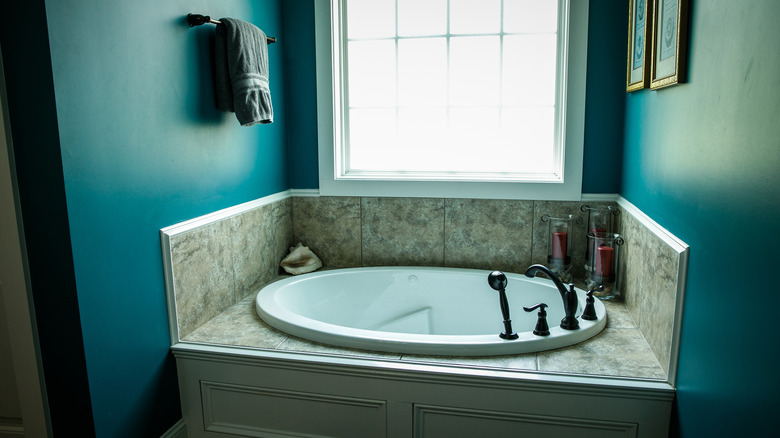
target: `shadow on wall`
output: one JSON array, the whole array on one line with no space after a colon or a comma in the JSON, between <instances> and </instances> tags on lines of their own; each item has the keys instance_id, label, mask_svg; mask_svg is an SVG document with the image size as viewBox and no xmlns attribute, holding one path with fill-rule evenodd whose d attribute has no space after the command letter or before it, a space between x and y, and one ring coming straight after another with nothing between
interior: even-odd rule
<instances>
[{"instance_id":1,"label":"shadow on wall","mask_svg":"<svg viewBox=\"0 0 780 438\"><path fill-rule=\"evenodd\" d=\"M215 87L214 82L215 72L214 61L215 25L207 24L191 28L187 23L186 15L176 21L176 25L183 27L187 31L185 35L187 49L185 53L188 58L187 63L192 73L189 83L190 91L185 95L193 97L185 100L185 111L191 119L201 123L212 124L222 124L227 114L217 110L215 102Z\"/></svg>"}]
</instances>

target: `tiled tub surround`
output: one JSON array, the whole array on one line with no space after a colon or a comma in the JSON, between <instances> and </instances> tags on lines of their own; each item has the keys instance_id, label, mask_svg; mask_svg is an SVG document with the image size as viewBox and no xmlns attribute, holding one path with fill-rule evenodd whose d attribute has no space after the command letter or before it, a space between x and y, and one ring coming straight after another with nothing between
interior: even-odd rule
<instances>
[{"instance_id":1,"label":"tiled tub surround","mask_svg":"<svg viewBox=\"0 0 780 438\"><path fill-rule=\"evenodd\" d=\"M546 256L546 225L540 221L542 215L576 214L586 220L580 205L616 205L610 201L586 202L529 201L460 199L287 196L283 195L236 207L162 230L172 329L172 340L271 349L449 363L513 369L631 377L673 381L673 328L679 312L678 293L684 283L684 267L687 248L670 236L665 239L646 225L654 224L627 202L620 201L619 231L624 235L622 288L626 303L608 303L608 326L600 336L574 347L536 354L488 358L431 358L380 354L329 347L290 337L265 325L254 312L253 297L261 285L279 276L278 263L292 244L300 242L311 248L328 268L366 266L401 265L441 266L522 272L532 263L543 263ZM574 267L581 272L585 237L574 241Z\"/></svg>"},{"instance_id":2,"label":"tiled tub surround","mask_svg":"<svg viewBox=\"0 0 780 438\"><path fill-rule=\"evenodd\" d=\"M292 239L291 198L276 199L271 198L245 204L198 218L161 230L163 254L171 329L172 343L176 342L255 291L279 275L279 262L287 254Z\"/></svg>"},{"instance_id":3,"label":"tiled tub surround","mask_svg":"<svg viewBox=\"0 0 780 438\"><path fill-rule=\"evenodd\" d=\"M607 327L598 335L590 340L570 347L536 353L501 356L479 357L453 357L398 354L351 349L321 344L290 336L267 325L255 312L255 297L253 293L183 338L184 342L211 344L358 357L456 365L475 366L516 370L581 374L666 380L666 373L643 338L632 318L621 303L606 303L609 317Z\"/></svg>"}]
</instances>

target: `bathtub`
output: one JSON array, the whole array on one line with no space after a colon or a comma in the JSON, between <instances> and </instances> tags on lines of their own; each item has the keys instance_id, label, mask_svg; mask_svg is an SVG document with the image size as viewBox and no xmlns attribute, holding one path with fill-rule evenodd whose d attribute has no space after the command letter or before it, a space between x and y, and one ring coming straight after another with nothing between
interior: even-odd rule
<instances>
[{"instance_id":1,"label":"bathtub","mask_svg":"<svg viewBox=\"0 0 780 438\"><path fill-rule=\"evenodd\" d=\"M256 299L256 311L263 320L274 328L295 336L317 342L350 348L422 355L479 356L521 354L564 347L587 340L600 332L606 324L606 309L597 298L595 305L597 320L591 321L579 319L579 330L563 330L558 326L564 314L561 296L551 280L544 278L528 278L521 274L506 273L509 282L506 289L511 313L512 325L520 338L513 340L500 339L498 335L504 328L498 293L489 286L487 280L488 271L465 269L418 267L382 267L378 268L354 268L323 271L287 278L268 285L258 292ZM537 321L537 311L526 313L521 307L541 303L547 303L547 318L551 334L546 337L532 334ZM577 290L579 301L578 318L585 305L585 291Z\"/></svg>"}]
</instances>

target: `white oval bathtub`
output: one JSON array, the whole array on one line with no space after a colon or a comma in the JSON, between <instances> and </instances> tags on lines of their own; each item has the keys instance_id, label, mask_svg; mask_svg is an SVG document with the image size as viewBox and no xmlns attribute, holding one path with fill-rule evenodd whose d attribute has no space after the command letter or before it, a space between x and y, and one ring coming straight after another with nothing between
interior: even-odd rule
<instances>
[{"instance_id":1,"label":"white oval bathtub","mask_svg":"<svg viewBox=\"0 0 780 438\"><path fill-rule=\"evenodd\" d=\"M580 329L571 331L561 329L559 325L564 313L561 296L551 281L545 278L528 278L521 274L507 273L508 283L506 290L511 312L512 327L520 337L515 340L503 340L497 335L504 329L498 294L487 283L488 271L464 269L416 267L383 267L342 269L317 272L289 278L268 285L257 294L256 309L259 316L268 324L289 334L321 343L368 350L426 355L480 356L527 353L558 348L581 342L598 334L606 325L606 310L599 300L595 301L597 321L582 320L579 316L585 305L585 291L577 290L580 305L577 313ZM551 334L546 337L532 334L537 321L537 311L527 313L521 308L539 303L547 303L547 318Z\"/></svg>"}]
</instances>

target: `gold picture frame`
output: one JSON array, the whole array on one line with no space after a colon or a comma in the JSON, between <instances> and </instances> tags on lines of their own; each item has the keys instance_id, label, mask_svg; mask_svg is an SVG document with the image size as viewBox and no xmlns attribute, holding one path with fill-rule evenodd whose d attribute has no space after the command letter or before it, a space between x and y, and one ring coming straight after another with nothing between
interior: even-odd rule
<instances>
[{"instance_id":1,"label":"gold picture frame","mask_svg":"<svg viewBox=\"0 0 780 438\"><path fill-rule=\"evenodd\" d=\"M685 82L687 58L688 16L688 0L653 0L653 14L654 18L652 48L652 62L650 82L650 89L654 90Z\"/></svg>"},{"instance_id":2,"label":"gold picture frame","mask_svg":"<svg viewBox=\"0 0 780 438\"><path fill-rule=\"evenodd\" d=\"M653 0L629 0L629 19L628 42L627 72L626 93L650 87L650 54L652 42L653 16Z\"/></svg>"}]
</instances>

